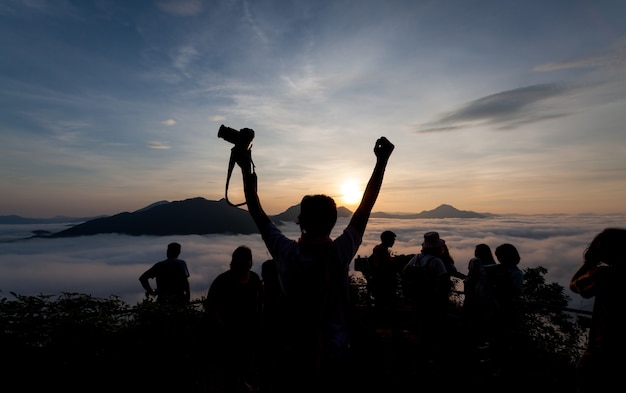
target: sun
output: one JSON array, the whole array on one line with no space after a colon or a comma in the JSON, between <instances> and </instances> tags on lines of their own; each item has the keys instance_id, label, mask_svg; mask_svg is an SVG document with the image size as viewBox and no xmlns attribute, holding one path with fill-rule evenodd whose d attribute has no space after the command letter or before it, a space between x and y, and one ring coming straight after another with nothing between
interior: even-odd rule
<instances>
[{"instance_id":1,"label":"sun","mask_svg":"<svg viewBox=\"0 0 626 393\"><path fill-rule=\"evenodd\" d=\"M348 205L354 205L361 201L362 194L361 190L355 181L347 181L342 184L341 189L341 198L344 203Z\"/></svg>"}]
</instances>

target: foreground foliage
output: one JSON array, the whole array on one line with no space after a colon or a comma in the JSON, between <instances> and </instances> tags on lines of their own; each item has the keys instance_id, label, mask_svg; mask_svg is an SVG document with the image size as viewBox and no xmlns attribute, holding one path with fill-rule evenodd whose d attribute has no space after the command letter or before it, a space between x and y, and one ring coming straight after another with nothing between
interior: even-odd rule
<instances>
[{"instance_id":1,"label":"foreground foliage","mask_svg":"<svg viewBox=\"0 0 626 393\"><path fill-rule=\"evenodd\" d=\"M11 293L12 299L0 297L0 344L3 354L0 366L5 376L5 386L17 386L19 391L59 388L67 391L88 392L117 390L206 392L216 390L220 361L212 358L212 328L202 307L202 298L184 307L168 308L149 300L130 306L118 297L100 298L78 293L63 293L59 296L45 295L27 296ZM527 365L525 378L536 374L567 378L581 350L586 333L577 322L577 318L565 310L569 300L560 284L545 284L546 268L526 268L526 291L523 304L525 318L522 330L526 354L522 354ZM412 357L410 344L402 344L401 352L397 349L385 349L387 344L362 320L358 352L364 356L356 362L379 361L381 356L397 356L397 362L406 364ZM356 307L366 312L359 317L364 320L369 307L362 280L353 277L351 294ZM471 362L471 354L463 353L465 347L459 346L450 351L450 363L468 369L461 362ZM361 392L368 387L369 369L355 363L355 381L364 380L357 391ZM405 373L410 383L419 383L412 369Z\"/></svg>"},{"instance_id":2,"label":"foreground foliage","mask_svg":"<svg viewBox=\"0 0 626 393\"><path fill-rule=\"evenodd\" d=\"M587 334L579 320L585 320L585 315L575 315L566 311L570 298L566 295L562 286L556 283L546 284L544 276L548 270L540 266L536 268L528 268L524 270L525 290L521 305L524 317L522 330L527 338L532 349L544 358L558 362L573 364L583 352Z\"/></svg>"}]
</instances>

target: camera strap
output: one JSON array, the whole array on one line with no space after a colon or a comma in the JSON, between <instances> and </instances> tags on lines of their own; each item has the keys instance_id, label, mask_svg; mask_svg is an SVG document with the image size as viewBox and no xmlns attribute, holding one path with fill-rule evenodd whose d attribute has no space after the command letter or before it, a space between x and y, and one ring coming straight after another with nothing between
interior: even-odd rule
<instances>
[{"instance_id":1,"label":"camera strap","mask_svg":"<svg viewBox=\"0 0 626 393\"><path fill-rule=\"evenodd\" d=\"M238 207L246 204L246 201L236 204L229 201L228 196L228 190L231 176L236 162L234 154L234 147L231 151L230 159L229 160L227 176L225 188L225 199L228 204L235 207ZM252 166L252 172L255 173L255 165L250 157L250 161Z\"/></svg>"}]
</instances>

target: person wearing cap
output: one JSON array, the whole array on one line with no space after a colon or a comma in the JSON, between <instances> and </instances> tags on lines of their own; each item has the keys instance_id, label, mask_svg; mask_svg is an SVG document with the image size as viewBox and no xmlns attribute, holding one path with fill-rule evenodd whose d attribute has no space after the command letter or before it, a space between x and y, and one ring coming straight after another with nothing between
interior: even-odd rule
<instances>
[{"instance_id":1,"label":"person wearing cap","mask_svg":"<svg viewBox=\"0 0 626 393\"><path fill-rule=\"evenodd\" d=\"M449 293L449 274L441 257L444 251L445 241L441 239L438 232L431 231L425 233L420 253L412 257L402 270L403 282L413 309L416 343L423 361L434 362L440 353L440 348L444 338L442 333L445 327L445 318Z\"/></svg>"}]
</instances>

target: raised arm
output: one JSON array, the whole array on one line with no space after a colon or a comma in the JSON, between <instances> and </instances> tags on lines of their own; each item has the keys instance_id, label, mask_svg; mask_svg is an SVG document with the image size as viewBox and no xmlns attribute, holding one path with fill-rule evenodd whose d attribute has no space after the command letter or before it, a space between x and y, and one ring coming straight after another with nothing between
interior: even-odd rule
<instances>
[{"instance_id":1,"label":"raised arm","mask_svg":"<svg viewBox=\"0 0 626 393\"><path fill-rule=\"evenodd\" d=\"M363 195L361 202L351 218L350 224L364 234L371 211L376 201L381 188L385 170L390 156L395 146L385 137L380 137L376 142L374 150L377 160L374 168Z\"/></svg>"},{"instance_id":2,"label":"raised arm","mask_svg":"<svg viewBox=\"0 0 626 393\"><path fill-rule=\"evenodd\" d=\"M242 173L245 198L248 210L260 232L270 220L270 219L264 211L260 202L257 191L257 178L251 156L251 150L238 147L234 147L233 152L236 162L240 166Z\"/></svg>"}]
</instances>

